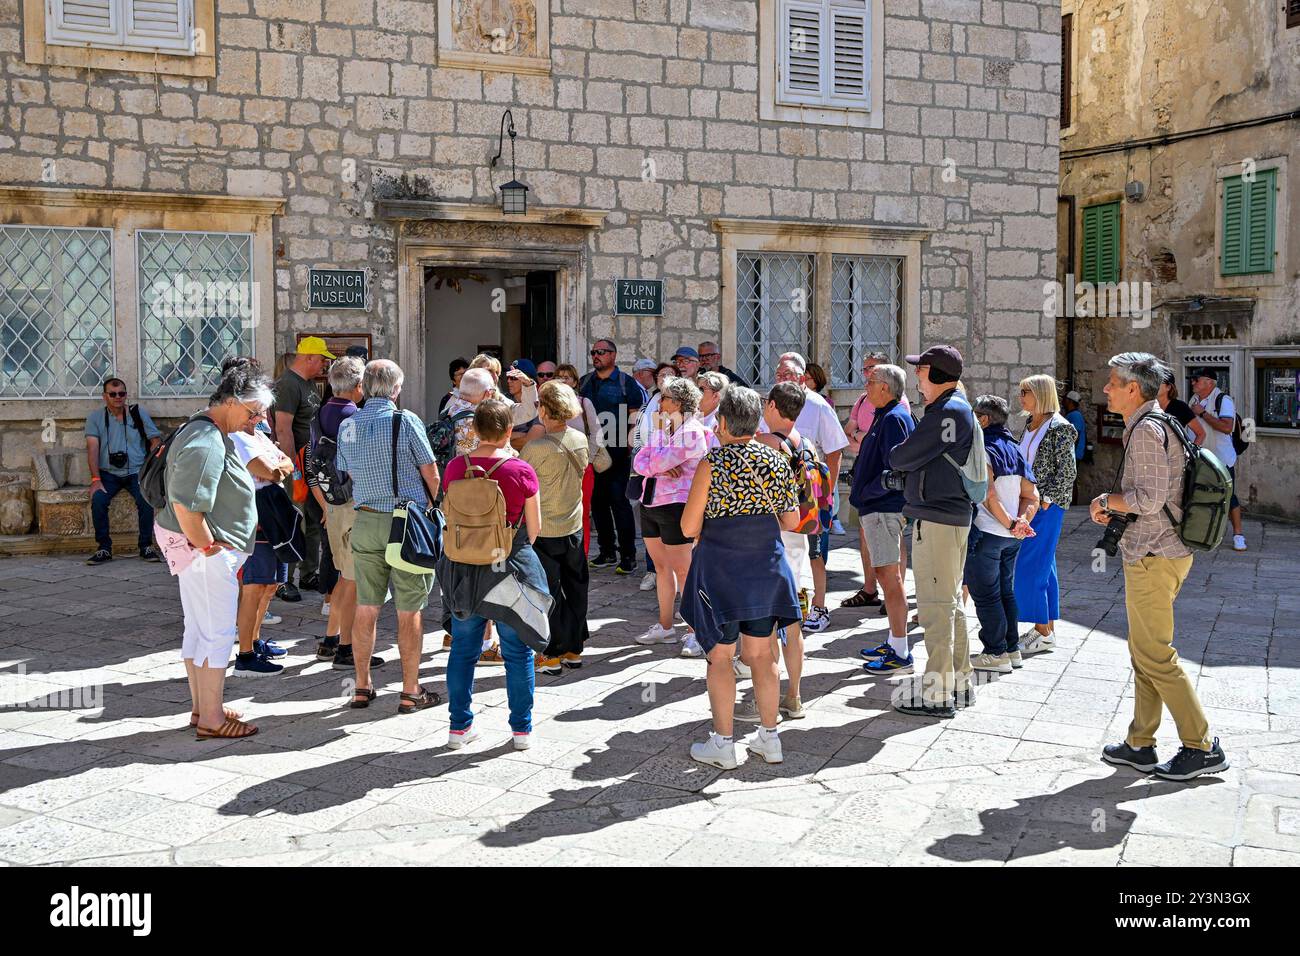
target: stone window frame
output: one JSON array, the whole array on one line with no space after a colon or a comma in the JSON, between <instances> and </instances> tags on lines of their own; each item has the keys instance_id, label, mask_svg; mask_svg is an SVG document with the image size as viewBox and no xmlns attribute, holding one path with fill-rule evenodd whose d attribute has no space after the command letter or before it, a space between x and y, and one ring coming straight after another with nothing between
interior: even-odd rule
<instances>
[{"instance_id":1,"label":"stone window frame","mask_svg":"<svg viewBox=\"0 0 1300 956\"><path fill-rule=\"evenodd\" d=\"M0 187L0 223L7 225L61 226L81 228L106 227L112 230L115 374L126 381L134 399L140 396L137 230L252 233L255 276L274 275L273 217L284 212L284 198L239 197L102 190L74 190L39 187ZM81 419L103 404L100 396L68 398L28 398L0 401L0 421L29 421L33 419ZM255 357L269 370L276 360L274 282L261 280L256 286L258 324L253 336ZM154 417L184 417L194 412L194 396L145 398L146 409Z\"/></svg>"},{"instance_id":2,"label":"stone window frame","mask_svg":"<svg viewBox=\"0 0 1300 956\"><path fill-rule=\"evenodd\" d=\"M760 120L863 129L884 129L884 0L868 0L871 6L871 55L870 108L798 106L779 103L777 72L779 61L777 41L780 0L758 0L759 114Z\"/></svg>"},{"instance_id":3,"label":"stone window frame","mask_svg":"<svg viewBox=\"0 0 1300 956\"><path fill-rule=\"evenodd\" d=\"M24 61L33 65L59 66L192 77L216 77L215 0L194 0L193 27L195 34L195 53L187 54L123 50L88 46L83 47L46 44L46 0L23 0L24 30Z\"/></svg>"},{"instance_id":4,"label":"stone window frame","mask_svg":"<svg viewBox=\"0 0 1300 956\"><path fill-rule=\"evenodd\" d=\"M1069 97L1069 110L1070 126L1059 129L1059 136L1063 139L1074 135L1078 129L1079 117L1079 99L1078 95L1079 85L1080 41L1080 13L1077 0L1063 0L1061 7L1062 26L1066 16L1071 17L1070 63L1068 73L1062 76L1062 82L1067 74L1070 80L1068 89L1061 92Z\"/></svg>"},{"instance_id":5,"label":"stone window frame","mask_svg":"<svg viewBox=\"0 0 1300 956\"><path fill-rule=\"evenodd\" d=\"M549 14L550 0L533 0L536 14L536 41L539 54L535 57L529 57L461 50L445 45L445 39L451 36L451 0L437 0L437 66L441 67L537 75L551 75L551 58Z\"/></svg>"},{"instance_id":6,"label":"stone window frame","mask_svg":"<svg viewBox=\"0 0 1300 956\"><path fill-rule=\"evenodd\" d=\"M737 304L737 255L741 252L803 253L814 256L813 329L811 354L805 359L827 366L831 348L832 296L832 258L836 255L889 256L903 258L898 355L920 352L922 245L930 237L930 230L872 225L823 225L791 221L724 219L713 219L712 228L720 237L721 275L719 307L721 345L726 362L736 356ZM861 390L854 386L832 386L830 391L837 404L854 400ZM914 371L905 367L910 381L915 384ZM773 383L754 383L757 388Z\"/></svg>"},{"instance_id":7,"label":"stone window frame","mask_svg":"<svg viewBox=\"0 0 1300 956\"><path fill-rule=\"evenodd\" d=\"M1274 246L1275 258L1273 272L1226 276L1221 274L1224 181L1243 174L1242 161L1216 167L1215 187L1213 270L1216 289L1231 289L1282 286L1289 282L1288 236L1289 230L1287 156L1278 156L1272 158L1255 160L1255 172L1278 169L1277 177L1278 191L1275 197L1274 228Z\"/></svg>"}]
</instances>

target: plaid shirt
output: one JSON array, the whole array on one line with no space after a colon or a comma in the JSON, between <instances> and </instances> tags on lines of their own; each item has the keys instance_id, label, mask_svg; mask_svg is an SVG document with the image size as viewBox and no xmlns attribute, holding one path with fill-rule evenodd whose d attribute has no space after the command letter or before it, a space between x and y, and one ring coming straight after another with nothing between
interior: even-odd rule
<instances>
[{"instance_id":1,"label":"plaid shirt","mask_svg":"<svg viewBox=\"0 0 1300 956\"><path fill-rule=\"evenodd\" d=\"M1133 563L1151 554L1167 558L1181 558L1191 553L1178 536L1176 528L1164 511L1166 504L1175 519L1180 518L1185 458L1181 445L1157 419L1149 418L1137 425L1143 415L1157 407L1153 400L1140 406L1126 423L1124 434L1125 448L1120 489L1129 510L1139 515L1119 541L1124 563Z\"/></svg>"},{"instance_id":2,"label":"plaid shirt","mask_svg":"<svg viewBox=\"0 0 1300 956\"><path fill-rule=\"evenodd\" d=\"M364 407L339 425L336 469L349 473L353 483L353 505L383 512L391 512L399 501L393 497L392 468L392 438L394 403L388 399L373 397L366 400ZM419 467L436 461L419 417L403 411L397 453L398 490L402 500L410 500L422 505L427 504L427 492Z\"/></svg>"}]
</instances>

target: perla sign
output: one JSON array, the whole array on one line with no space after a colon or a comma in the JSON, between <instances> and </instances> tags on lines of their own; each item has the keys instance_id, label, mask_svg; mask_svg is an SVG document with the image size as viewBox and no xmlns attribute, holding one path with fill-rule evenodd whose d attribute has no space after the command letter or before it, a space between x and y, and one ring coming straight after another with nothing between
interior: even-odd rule
<instances>
[{"instance_id":1,"label":"perla sign","mask_svg":"<svg viewBox=\"0 0 1300 956\"><path fill-rule=\"evenodd\" d=\"M663 316L663 280L645 280L617 279L616 284L616 315L640 316Z\"/></svg>"}]
</instances>

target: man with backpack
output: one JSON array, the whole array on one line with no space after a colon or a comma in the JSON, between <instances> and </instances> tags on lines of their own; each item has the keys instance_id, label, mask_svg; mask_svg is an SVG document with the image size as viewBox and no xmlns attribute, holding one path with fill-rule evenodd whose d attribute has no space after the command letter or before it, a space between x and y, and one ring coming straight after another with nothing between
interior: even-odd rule
<instances>
[{"instance_id":1,"label":"man with backpack","mask_svg":"<svg viewBox=\"0 0 1300 956\"><path fill-rule=\"evenodd\" d=\"M118 492L125 490L135 499L138 513L139 555L144 561L159 562L160 556L153 544L154 510L140 493L139 474L148 454L160 442L160 432L148 415L137 405L127 403L128 391L124 380L114 377L106 380L103 386L104 407L88 415L85 426L88 462L92 479L90 488L91 508L96 540L96 550L85 563L95 566L112 560L112 542L109 523L109 505Z\"/></svg>"},{"instance_id":2,"label":"man with backpack","mask_svg":"<svg viewBox=\"0 0 1300 956\"><path fill-rule=\"evenodd\" d=\"M1155 356L1137 351L1113 356L1105 392L1109 409L1125 419L1124 449L1118 491L1100 495L1091 502L1091 520L1104 527L1117 518L1129 521L1118 541L1124 564L1125 594L1135 689L1134 717L1124 742L1104 747L1103 761L1125 765L1164 779L1180 781L1225 770L1229 765L1217 738L1211 738L1208 723L1191 680L1181 666L1174 645L1174 602L1193 562L1183 508L1189 449L1173 430L1179 426L1160 412L1156 402L1165 367ZM1169 708L1183 745L1173 759L1160 763L1155 750L1156 735L1164 708ZM1218 541L1200 541L1197 547L1210 547Z\"/></svg>"},{"instance_id":3,"label":"man with backpack","mask_svg":"<svg viewBox=\"0 0 1300 956\"><path fill-rule=\"evenodd\" d=\"M912 558L918 613L927 651L926 669L918 698L914 689L893 705L904 714L953 718L956 708L973 704L974 691L965 616L959 602L972 513L972 498L963 476L963 463L968 463L978 446L981 474L986 476L987 465L971 407L957 387L964 366L961 354L951 346L939 345L905 359L916 368L919 386L926 403L923 416L914 431L888 454L891 471L904 475L904 514L914 521ZM976 500L985 499L985 487Z\"/></svg>"},{"instance_id":4,"label":"man with backpack","mask_svg":"<svg viewBox=\"0 0 1300 956\"><path fill-rule=\"evenodd\" d=\"M1191 384L1193 396L1189 404L1193 414L1201 420L1206 432L1204 444L1228 470L1234 482L1229 515L1233 530L1233 551L1244 552L1248 548L1242 529L1241 509L1235 487L1235 463L1247 447L1241 436L1241 421L1232 398L1218 387L1216 370L1204 367L1193 372Z\"/></svg>"}]
</instances>

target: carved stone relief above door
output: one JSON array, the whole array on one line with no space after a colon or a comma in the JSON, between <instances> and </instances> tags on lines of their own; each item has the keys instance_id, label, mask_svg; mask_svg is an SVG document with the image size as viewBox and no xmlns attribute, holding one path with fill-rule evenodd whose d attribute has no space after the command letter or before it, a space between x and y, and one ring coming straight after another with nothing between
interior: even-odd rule
<instances>
[{"instance_id":1,"label":"carved stone relief above door","mask_svg":"<svg viewBox=\"0 0 1300 956\"><path fill-rule=\"evenodd\" d=\"M439 38L438 65L444 67L545 74L550 73L549 22L549 0L439 0Z\"/></svg>"}]
</instances>

